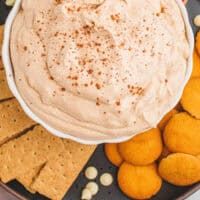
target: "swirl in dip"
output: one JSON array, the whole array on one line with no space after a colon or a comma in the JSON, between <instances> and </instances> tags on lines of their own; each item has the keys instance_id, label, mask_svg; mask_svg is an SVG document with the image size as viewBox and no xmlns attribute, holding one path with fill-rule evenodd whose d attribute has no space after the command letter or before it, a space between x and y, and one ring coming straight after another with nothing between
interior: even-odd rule
<instances>
[{"instance_id":1,"label":"swirl in dip","mask_svg":"<svg viewBox=\"0 0 200 200\"><path fill-rule=\"evenodd\" d=\"M60 131L83 139L94 140L116 138L135 134L156 126L163 114L167 112L173 104L177 94L185 78L189 53L189 48L184 21L178 6L175 0L42 0L22 0L22 7L13 24L11 36L11 55L17 87L24 100L34 113L51 126Z\"/></svg>"}]
</instances>

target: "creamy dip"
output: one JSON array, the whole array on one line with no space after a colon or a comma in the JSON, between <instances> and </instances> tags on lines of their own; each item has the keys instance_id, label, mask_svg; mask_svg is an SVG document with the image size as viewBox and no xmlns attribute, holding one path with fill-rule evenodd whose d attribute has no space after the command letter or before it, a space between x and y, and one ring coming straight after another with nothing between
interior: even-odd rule
<instances>
[{"instance_id":1,"label":"creamy dip","mask_svg":"<svg viewBox=\"0 0 200 200\"><path fill-rule=\"evenodd\" d=\"M163 115L173 104L177 94L185 79L189 49L184 21L178 6L175 0L42 0L22 0L22 7L13 24L11 36L11 56L14 69L16 83L19 91L25 102L36 115L51 126L60 131L80 138L96 140L115 138L134 134L156 126Z\"/></svg>"}]
</instances>

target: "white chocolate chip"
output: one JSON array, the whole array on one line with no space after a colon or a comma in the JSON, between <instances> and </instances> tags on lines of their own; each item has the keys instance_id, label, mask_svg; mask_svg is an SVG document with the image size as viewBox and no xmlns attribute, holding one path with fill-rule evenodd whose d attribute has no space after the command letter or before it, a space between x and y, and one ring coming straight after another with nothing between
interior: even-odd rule
<instances>
[{"instance_id":1,"label":"white chocolate chip","mask_svg":"<svg viewBox=\"0 0 200 200\"><path fill-rule=\"evenodd\" d=\"M98 193L99 187L97 184L98 183L93 182L89 182L86 186L87 189L89 189L92 195L96 195Z\"/></svg>"},{"instance_id":2,"label":"white chocolate chip","mask_svg":"<svg viewBox=\"0 0 200 200\"><path fill-rule=\"evenodd\" d=\"M91 200L92 199L92 195L90 190L86 188L84 189L83 189L82 193L81 200Z\"/></svg>"},{"instance_id":3,"label":"white chocolate chip","mask_svg":"<svg viewBox=\"0 0 200 200\"><path fill-rule=\"evenodd\" d=\"M8 6L13 6L15 2L15 0L6 0L5 4Z\"/></svg>"},{"instance_id":4,"label":"white chocolate chip","mask_svg":"<svg viewBox=\"0 0 200 200\"><path fill-rule=\"evenodd\" d=\"M200 15L198 15L194 18L194 22L195 26L200 27Z\"/></svg>"},{"instance_id":5,"label":"white chocolate chip","mask_svg":"<svg viewBox=\"0 0 200 200\"><path fill-rule=\"evenodd\" d=\"M87 179L91 180L96 178L98 174L98 172L96 168L91 166L92 167L88 167L85 172L85 175Z\"/></svg>"},{"instance_id":6,"label":"white chocolate chip","mask_svg":"<svg viewBox=\"0 0 200 200\"><path fill-rule=\"evenodd\" d=\"M113 179L112 175L108 173L104 173L102 176L101 174L100 181L103 186L108 186L112 184L113 180Z\"/></svg>"}]
</instances>

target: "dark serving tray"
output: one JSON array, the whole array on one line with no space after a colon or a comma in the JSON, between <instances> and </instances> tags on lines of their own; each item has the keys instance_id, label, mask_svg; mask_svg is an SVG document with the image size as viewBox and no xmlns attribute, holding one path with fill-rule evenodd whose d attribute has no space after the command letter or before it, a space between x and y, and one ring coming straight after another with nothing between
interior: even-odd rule
<instances>
[{"instance_id":1,"label":"dark serving tray","mask_svg":"<svg viewBox=\"0 0 200 200\"><path fill-rule=\"evenodd\" d=\"M16 181L12 181L6 185L0 182L0 200L16 200L20 199L23 200L27 199L34 200L47 200L47 198L37 194L34 195L25 190L25 188ZM195 191L200 190L200 183L192 186L184 187L177 187L167 183L163 182L162 188L158 194L151 199L154 200L182 200L194 193ZM110 172L115 178L117 173L117 168L110 164L105 157L103 149L103 145L99 145L85 168L92 165L98 168L100 175L104 172ZM100 186L100 190L98 194L92 199L97 200L107 200L111 198L115 200L130 200L128 197L124 196L117 186L116 178L113 184L109 187ZM83 188L87 182L86 178L84 176L84 168L79 176L63 199L64 200L80 200L81 192ZM194 25L193 22L194 17L198 14L200 14L200 0L189 0L187 7L191 23L192 24L194 33L196 33L197 29ZM10 8L4 5L4 0L0 0L0 24L4 24L5 20L10 10ZM97 177L97 182L99 182L99 177Z\"/></svg>"}]
</instances>

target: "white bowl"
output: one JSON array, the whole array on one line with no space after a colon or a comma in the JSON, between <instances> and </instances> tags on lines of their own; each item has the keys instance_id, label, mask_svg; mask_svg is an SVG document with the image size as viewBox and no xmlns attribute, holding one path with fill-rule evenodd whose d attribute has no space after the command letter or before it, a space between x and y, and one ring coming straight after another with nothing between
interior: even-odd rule
<instances>
[{"instance_id":1,"label":"white bowl","mask_svg":"<svg viewBox=\"0 0 200 200\"><path fill-rule=\"evenodd\" d=\"M73 140L80 143L87 144L113 143L117 143L120 142L125 141L131 138L133 136L126 136L118 138L101 140L96 141L94 140L87 140L80 138L75 137L69 134L64 133L57 130L50 126L36 115L31 110L26 104L22 98L16 86L13 70L10 57L10 48L9 50L10 42L10 34L13 21L17 14L20 8L21 2L21 0L16 0L15 4L7 19L5 26L5 29L3 47L2 54L3 58L3 62L5 67L8 84L13 94L19 102L21 106L27 115L32 119L43 126L44 127L50 132L55 135L59 137L66 138ZM188 65L187 72L184 83L183 84L179 91L172 107L164 113L163 112L163 116L178 103L182 95L185 86L189 79L192 72L192 56L194 45L194 38L192 30L189 21L187 12L185 7L181 0L176 0L179 6L182 13L187 31L187 35L190 46L190 55L188 61ZM158 124L159 122L162 119L159 119Z\"/></svg>"}]
</instances>

